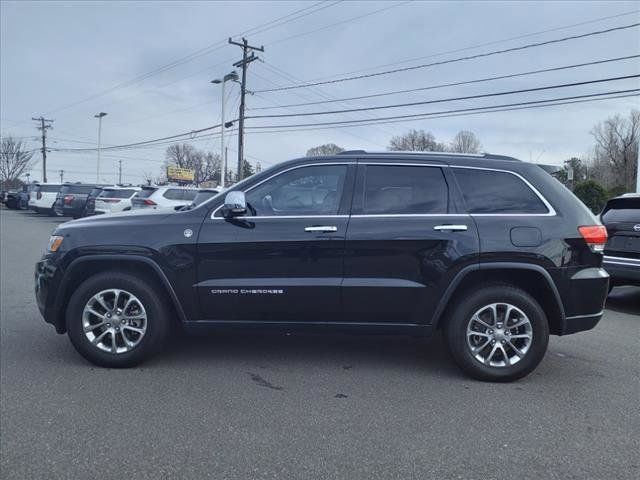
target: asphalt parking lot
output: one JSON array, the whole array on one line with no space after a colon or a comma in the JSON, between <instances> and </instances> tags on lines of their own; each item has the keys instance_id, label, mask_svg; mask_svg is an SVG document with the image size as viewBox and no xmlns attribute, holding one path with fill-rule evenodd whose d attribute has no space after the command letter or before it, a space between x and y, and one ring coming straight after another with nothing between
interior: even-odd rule
<instances>
[{"instance_id":1,"label":"asphalt parking lot","mask_svg":"<svg viewBox=\"0 0 640 480\"><path fill-rule=\"evenodd\" d=\"M531 376L512 384L484 384L464 378L450 361L439 337L427 342L413 338L340 336L223 334L176 339L161 356L133 370L110 370L93 367L76 354L66 336L58 335L40 318L33 295L33 267L58 219L2 209L0 213L1 245L0 376L0 473L3 479L122 478L151 479L179 478L250 479L256 478L391 479L635 479L639 476L640 424L640 288L616 288L610 296L605 317L594 330L566 337L552 337L546 358Z\"/></svg>"}]
</instances>

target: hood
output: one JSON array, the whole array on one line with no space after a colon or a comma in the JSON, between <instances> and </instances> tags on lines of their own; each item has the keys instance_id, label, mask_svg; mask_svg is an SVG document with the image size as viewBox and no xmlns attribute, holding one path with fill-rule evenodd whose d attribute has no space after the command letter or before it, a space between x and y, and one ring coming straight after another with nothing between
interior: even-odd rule
<instances>
[{"instance_id":1,"label":"hood","mask_svg":"<svg viewBox=\"0 0 640 480\"><path fill-rule=\"evenodd\" d=\"M151 209L135 210L97 215L70 221L59 225L58 229L77 228L85 228L133 224L156 223L166 217L177 213L173 208L161 208L159 209Z\"/></svg>"}]
</instances>

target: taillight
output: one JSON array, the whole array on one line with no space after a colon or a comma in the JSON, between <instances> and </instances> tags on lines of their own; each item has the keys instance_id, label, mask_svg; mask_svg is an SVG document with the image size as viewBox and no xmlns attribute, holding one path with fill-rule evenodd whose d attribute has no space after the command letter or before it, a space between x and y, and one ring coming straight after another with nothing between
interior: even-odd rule
<instances>
[{"instance_id":1,"label":"taillight","mask_svg":"<svg viewBox=\"0 0 640 480\"><path fill-rule=\"evenodd\" d=\"M73 201L74 199L74 195L66 195L63 197L63 201L65 205L70 205Z\"/></svg>"},{"instance_id":2,"label":"taillight","mask_svg":"<svg viewBox=\"0 0 640 480\"><path fill-rule=\"evenodd\" d=\"M581 226L577 228L579 232L592 251L600 253L604 251L604 248L608 238L606 227L602 225L595 225L593 226Z\"/></svg>"},{"instance_id":3,"label":"taillight","mask_svg":"<svg viewBox=\"0 0 640 480\"><path fill-rule=\"evenodd\" d=\"M42 197L42 192L37 192L36 198L39 199L43 198Z\"/></svg>"},{"instance_id":4,"label":"taillight","mask_svg":"<svg viewBox=\"0 0 640 480\"><path fill-rule=\"evenodd\" d=\"M153 201L148 199L145 199L143 203L146 205L153 206L157 205L156 202Z\"/></svg>"}]
</instances>

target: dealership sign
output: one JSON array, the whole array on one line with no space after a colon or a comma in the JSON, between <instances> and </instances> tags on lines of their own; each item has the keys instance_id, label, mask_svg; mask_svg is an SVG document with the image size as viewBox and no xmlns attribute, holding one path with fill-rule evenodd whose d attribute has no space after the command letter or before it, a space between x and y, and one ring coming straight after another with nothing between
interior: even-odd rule
<instances>
[{"instance_id":1,"label":"dealership sign","mask_svg":"<svg viewBox=\"0 0 640 480\"><path fill-rule=\"evenodd\" d=\"M168 165L167 168L167 177L168 181L193 182L195 175L195 170L193 169L182 168L174 165Z\"/></svg>"}]
</instances>

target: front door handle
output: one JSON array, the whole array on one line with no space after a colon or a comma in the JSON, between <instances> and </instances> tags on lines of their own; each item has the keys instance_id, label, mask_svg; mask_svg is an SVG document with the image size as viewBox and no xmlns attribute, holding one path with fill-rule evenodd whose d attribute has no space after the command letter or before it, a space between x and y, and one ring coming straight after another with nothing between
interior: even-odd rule
<instances>
[{"instance_id":1,"label":"front door handle","mask_svg":"<svg viewBox=\"0 0 640 480\"><path fill-rule=\"evenodd\" d=\"M437 225L432 228L437 231L467 231L468 227L465 225Z\"/></svg>"},{"instance_id":2,"label":"front door handle","mask_svg":"<svg viewBox=\"0 0 640 480\"><path fill-rule=\"evenodd\" d=\"M332 232L337 232L337 227L335 226L309 226L304 229L307 232L321 232L325 233Z\"/></svg>"}]
</instances>

